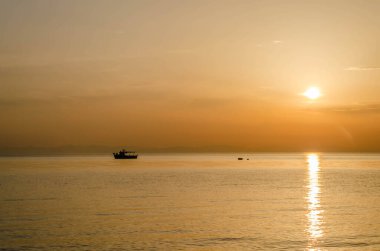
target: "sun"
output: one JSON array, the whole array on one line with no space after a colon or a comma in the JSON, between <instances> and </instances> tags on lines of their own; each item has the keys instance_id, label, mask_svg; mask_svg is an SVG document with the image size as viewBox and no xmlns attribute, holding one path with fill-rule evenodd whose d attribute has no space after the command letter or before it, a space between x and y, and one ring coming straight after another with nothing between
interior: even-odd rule
<instances>
[{"instance_id":1,"label":"sun","mask_svg":"<svg viewBox=\"0 0 380 251\"><path fill-rule=\"evenodd\" d=\"M321 96L321 92L320 92L319 88L315 87L309 87L302 95L308 98L313 100L317 99Z\"/></svg>"}]
</instances>

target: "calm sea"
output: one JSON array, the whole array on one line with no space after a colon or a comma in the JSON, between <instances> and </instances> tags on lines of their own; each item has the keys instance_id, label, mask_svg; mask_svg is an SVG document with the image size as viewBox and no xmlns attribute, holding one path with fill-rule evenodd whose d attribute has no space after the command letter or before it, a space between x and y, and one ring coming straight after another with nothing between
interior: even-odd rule
<instances>
[{"instance_id":1,"label":"calm sea","mask_svg":"<svg viewBox=\"0 0 380 251\"><path fill-rule=\"evenodd\" d=\"M197 154L163 155L140 155L138 160L114 160L112 156L54 157L12 157L0 158L0 250L367 250L380 250L380 155L360 154ZM239 161L240 156L245 158Z\"/></svg>"}]
</instances>

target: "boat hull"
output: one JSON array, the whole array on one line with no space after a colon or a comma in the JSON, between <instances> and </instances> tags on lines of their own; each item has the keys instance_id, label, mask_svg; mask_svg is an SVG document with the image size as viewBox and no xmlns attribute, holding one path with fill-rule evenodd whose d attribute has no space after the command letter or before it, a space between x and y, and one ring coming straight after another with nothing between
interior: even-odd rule
<instances>
[{"instance_id":1,"label":"boat hull","mask_svg":"<svg viewBox=\"0 0 380 251\"><path fill-rule=\"evenodd\" d=\"M138 156L115 156L114 154L114 158L117 159L137 159Z\"/></svg>"}]
</instances>

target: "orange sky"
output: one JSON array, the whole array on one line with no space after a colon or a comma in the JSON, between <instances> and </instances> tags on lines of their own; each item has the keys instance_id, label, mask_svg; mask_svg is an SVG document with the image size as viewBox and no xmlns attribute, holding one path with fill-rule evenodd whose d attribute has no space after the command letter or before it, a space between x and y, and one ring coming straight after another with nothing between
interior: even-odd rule
<instances>
[{"instance_id":1,"label":"orange sky","mask_svg":"<svg viewBox=\"0 0 380 251\"><path fill-rule=\"evenodd\" d=\"M293 0L227 1L22 1L0 1L0 147L28 146L97 145L115 146L124 145L140 148L154 148L179 146L212 149L217 146L227 146L235 150L272 151L380 151L380 1L345 0L313 1ZM309 86L318 86L324 95L312 102L301 95Z\"/></svg>"}]
</instances>

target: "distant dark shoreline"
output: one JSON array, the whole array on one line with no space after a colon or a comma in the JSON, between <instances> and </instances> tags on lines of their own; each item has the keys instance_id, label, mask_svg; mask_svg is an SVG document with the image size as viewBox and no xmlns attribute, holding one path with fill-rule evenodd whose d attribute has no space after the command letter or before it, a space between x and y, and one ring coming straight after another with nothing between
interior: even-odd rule
<instances>
[{"instance_id":1,"label":"distant dark shoreline","mask_svg":"<svg viewBox=\"0 0 380 251\"><path fill-rule=\"evenodd\" d=\"M376 154L380 154L380 151L164 151L160 150L154 151L146 151L137 151L138 153L143 155L166 154L170 155L171 154L252 154L281 154L300 154L309 153L334 154L360 154L367 155ZM91 157L100 156L112 156L112 152L115 152L116 150L113 151L111 150L107 152L103 151L99 152L87 152L83 151L79 152L59 151L12 151L6 150L8 151L0 151L0 157L74 157L87 156Z\"/></svg>"}]
</instances>

